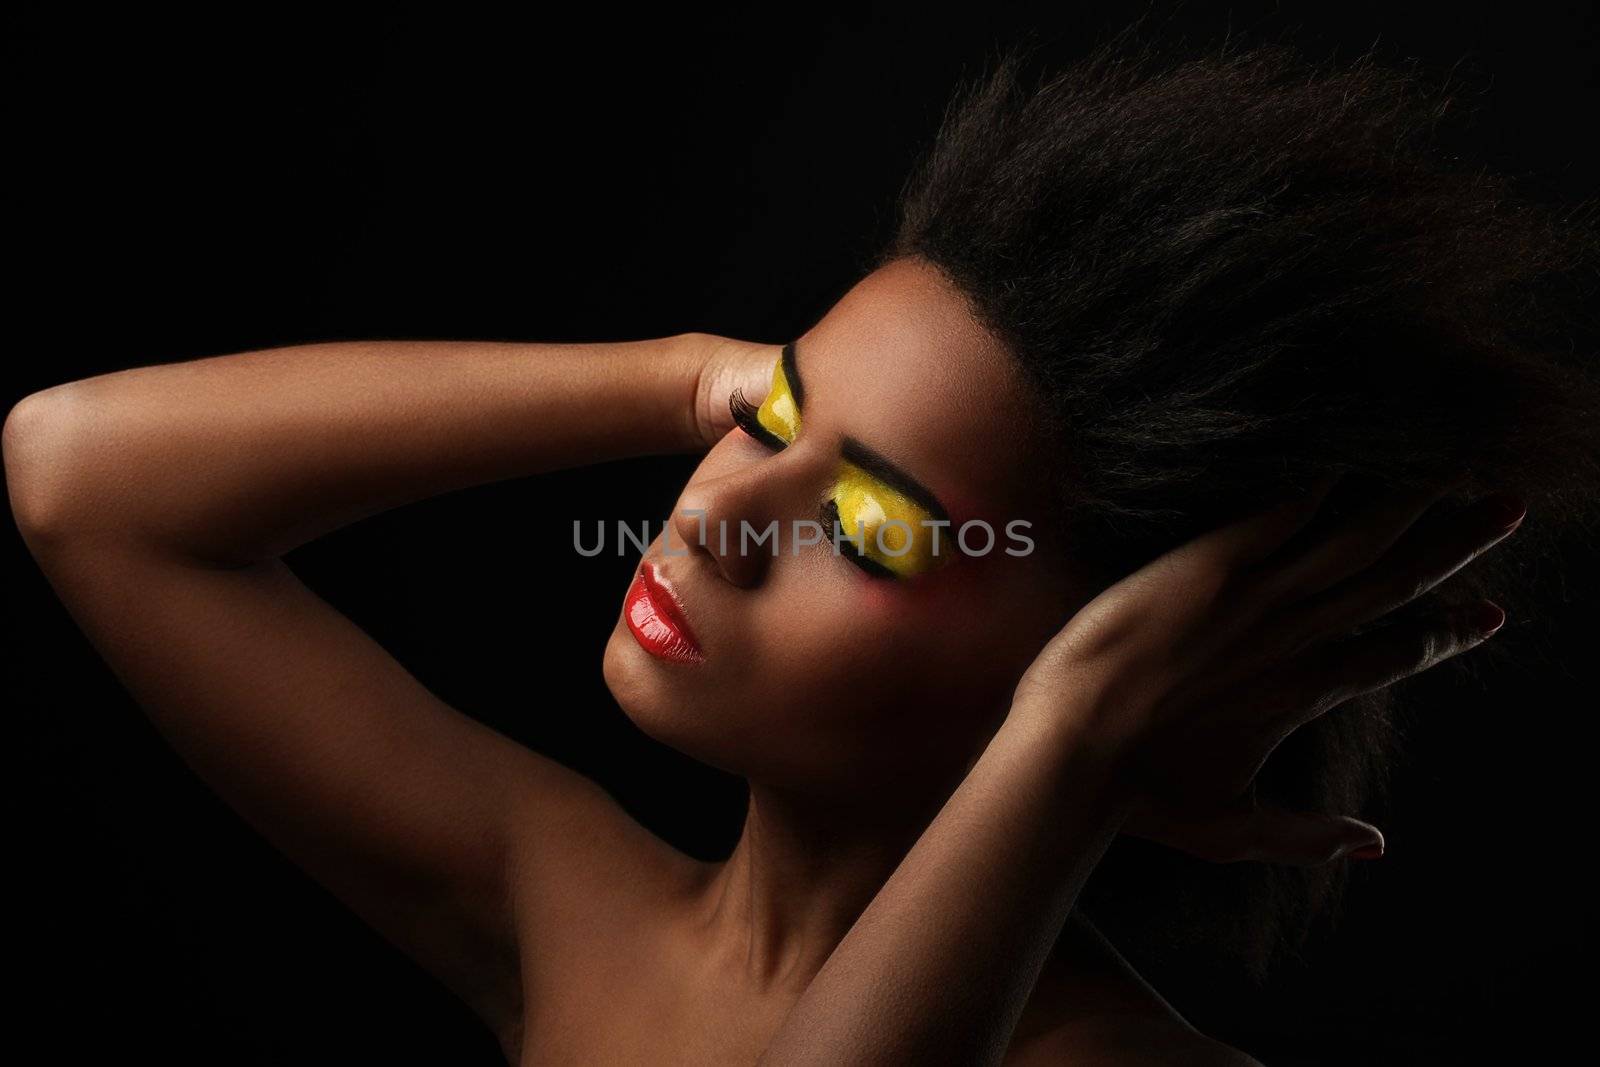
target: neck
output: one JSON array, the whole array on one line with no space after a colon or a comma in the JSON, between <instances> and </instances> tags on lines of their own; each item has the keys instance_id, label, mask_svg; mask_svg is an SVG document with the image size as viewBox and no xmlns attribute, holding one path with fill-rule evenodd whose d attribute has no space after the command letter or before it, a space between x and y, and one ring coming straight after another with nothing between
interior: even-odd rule
<instances>
[{"instance_id":1,"label":"neck","mask_svg":"<svg viewBox=\"0 0 1600 1067\"><path fill-rule=\"evenodd\" d=\"M713 946L713 955L755 994L801 994L959 783L956 779L910 792L899 782L895 804L886 803L884 790L845 799L801 796L752 781L746 818L740 838L728 860L716 868L701 896L701 926Z\"/></svg>"},{"instance_id":2,"label":"neck","mask_svg":"<svg viewBox=\"0 0 1600 1067\"><path fill-rule=\"evenodd\" d=\"M719 865L701 893L701 925L719 965L751 993L801 994L914 844L965 775L965 767L951 779L909 790L905 781L848 798L817 798L750 781L750 798L739 839L728 859Z\"/></svg>"},{"instance_id":3,"label":"neck","mask_svg":"<svg viewBox=\"0 0 1600 1067\"><path fill-rule=\"evenodd\" d=\"M946 746L933 745L934 752L966 752L964 763L935 761L924 748L914 760L842 776L862 786L841 790L835 776L828 791L795 789L750 777L744 826L729 858L713 867L698 892L693 910L706 957L730 986L756 997L794 998L803 993L842 940L983 753L972 737L962 737ZM993 734L1001 718L989 717L980 738Z\"/></svg>"},{"instance_id":4,"label":"neck","mask_svg":"<svg viewBox=\"0 0 1600 1067\"><path fill-rule=\"evenodd\" d=\"M966 765L942 780L913 790L904 775L885 775L877 780L895 783L847 800L823 800L751 781L746 817L739 840L726 862L714 866L696 894L695 925L705 955L726 982L719 987L773 1002L783 1012L799 998L976 761L976 753ZM1077 1014L1098 1010L1146 1015L1188 1025L1077 910L1072 911L1033 996L1050 993ZM1036 1023L1029 1020L1017 1033L1028 1034Z\"/></svg>"}]
</instances>

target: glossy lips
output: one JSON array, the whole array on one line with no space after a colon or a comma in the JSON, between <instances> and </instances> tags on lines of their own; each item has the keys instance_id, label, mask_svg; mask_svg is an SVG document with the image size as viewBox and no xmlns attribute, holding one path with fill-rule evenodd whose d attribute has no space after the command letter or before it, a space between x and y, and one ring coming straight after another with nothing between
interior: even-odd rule
<instances>
[{"instance_id":1,"label":"glossy lips","mask_svg":"<svg viewBox=\"0 0 1600 1067\"><path fill-rule=\"evenodd\" d=\"M699 662L705 658L686 622L681 607L663 584L652 561L644 560L626 596L625 614L630 630L643 648L659 658L679 662Z\"/></svg>"}]
</instances>

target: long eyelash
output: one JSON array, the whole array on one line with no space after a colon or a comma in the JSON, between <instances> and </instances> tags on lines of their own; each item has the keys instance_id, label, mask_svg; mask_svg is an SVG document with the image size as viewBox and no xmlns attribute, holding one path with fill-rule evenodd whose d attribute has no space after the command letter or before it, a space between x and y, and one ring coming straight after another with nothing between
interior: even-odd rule
<instances>
[{"instance_id":1,"label":"long eyelash","mask_svg":"<svg viewBox=\"0 0 1600 1067\"><path fill-rule=\"evenodd\" d=\"M749 435L774 451L787 447L787 442L763 426L758 419L758 406L751 404L745 396L741 387L736 387L730 395L729 401L730 411L735 423Z\"/></svg>"},{"instance_id":2,"label":"long eyelash","mask_svg":"<svg viewBox=\"0 0 1600 1067\"><path fill-rule=\"evenodd\" d=\"M888 568L862 553L851 538L843 536L844 531L841 523L836 500L829 498L821 503L820 517L824 530L828 533L830 540L834 540L834 531L837 526L839 531L838 541L841 555L874 577L900 580L900 576Z\"/></svg>"}]
</instances>

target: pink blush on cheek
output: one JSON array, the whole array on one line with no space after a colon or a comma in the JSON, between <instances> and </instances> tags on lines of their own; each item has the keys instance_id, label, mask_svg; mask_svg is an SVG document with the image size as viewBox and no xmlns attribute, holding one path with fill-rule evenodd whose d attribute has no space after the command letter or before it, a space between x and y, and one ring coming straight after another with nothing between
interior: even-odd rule
<instances>
[{"instance_id":1,"label":"pink blush on cheek","mask_svg":"<svg viewBox=\"0 0 1600 1067\"><path fill-rule=\"evenodd\" d=\"M894 625L935 625L958 624L961 616L969 613L984 597L983 585L992 580L982 565L987 560L963 558L935 571L900 581L875 578L861 573L857 584L863 609Z\"/></svg>"}]
</instances>

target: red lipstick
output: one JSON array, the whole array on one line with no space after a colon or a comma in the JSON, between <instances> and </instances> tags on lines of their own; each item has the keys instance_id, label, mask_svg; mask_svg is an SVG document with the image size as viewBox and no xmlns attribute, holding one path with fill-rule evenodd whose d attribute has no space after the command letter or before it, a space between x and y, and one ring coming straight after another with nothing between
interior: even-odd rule
<instances>
[{"instance_id":1,"label":"red lipstick","mask_svg":"<svg viewBox=\"0 0 1600 1067\"><path fill-rule=\"evenodd\" d=\"M680 662L699 662L705 658L688 625L681 605L664 583L653 561L644 559L627 594L624 613L631 631L642 647L659 658Z\"/></svg>"}]
</instances>

